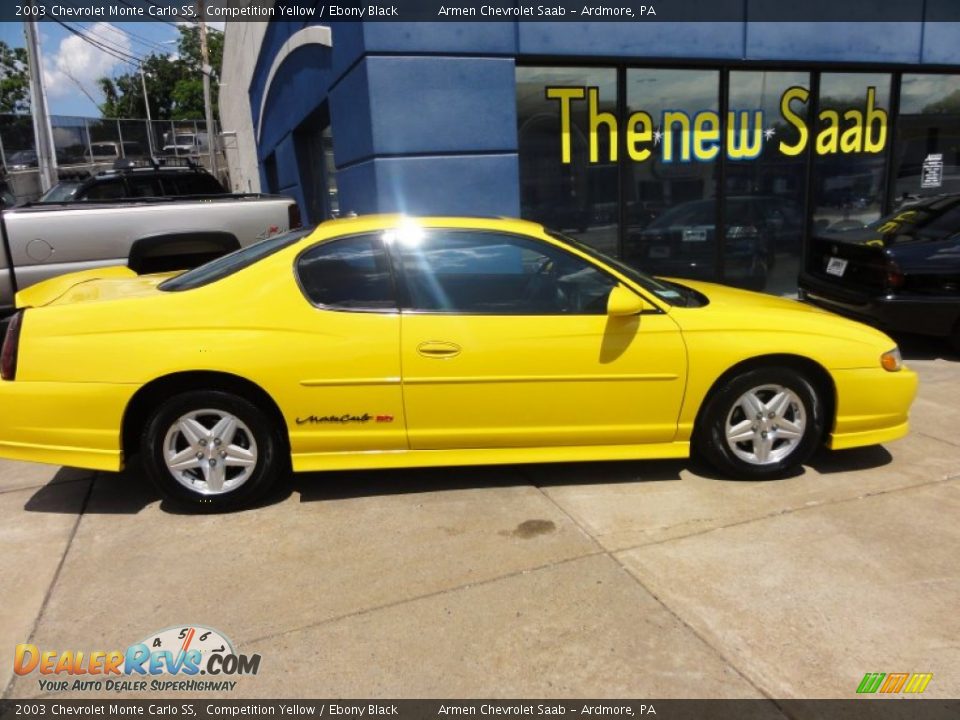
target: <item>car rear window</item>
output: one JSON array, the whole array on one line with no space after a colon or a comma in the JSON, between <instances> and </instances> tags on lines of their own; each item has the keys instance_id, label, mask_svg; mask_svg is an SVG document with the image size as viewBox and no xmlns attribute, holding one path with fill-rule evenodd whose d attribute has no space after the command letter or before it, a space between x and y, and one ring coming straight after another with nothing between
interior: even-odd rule
<instances>
[{"instance_id":1,"label":"car rear window","mask_svg":"<svg viewBox=\"0 0 960 720\"><path fill-rule=\"evenodd\" d=\"M277 235L211 261L194 269L185 272L160 284L157 288L163 291L185 291L205 286L229 276L291 245L312 232L312 228L303 228Z\"/></svg>"}]
</instances>

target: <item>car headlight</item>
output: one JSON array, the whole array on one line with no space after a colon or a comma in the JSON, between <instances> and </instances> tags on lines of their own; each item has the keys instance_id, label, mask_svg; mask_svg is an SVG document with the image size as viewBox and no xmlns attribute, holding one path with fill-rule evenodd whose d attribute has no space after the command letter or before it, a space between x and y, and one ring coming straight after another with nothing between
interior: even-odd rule
<instances>
[{"instance_id":1,"label":"car headlight","mask_svg":"<svg viewBox=\"0 0 960 720\"><path fill-rule=\"evenodd\" d=\"M893 349L882 354L880 358L880 363L883 368L884 369L891 372L899 371L902 367L902 359L900 351L898 347L894 347Z\"/></svg>"}]
</instances>

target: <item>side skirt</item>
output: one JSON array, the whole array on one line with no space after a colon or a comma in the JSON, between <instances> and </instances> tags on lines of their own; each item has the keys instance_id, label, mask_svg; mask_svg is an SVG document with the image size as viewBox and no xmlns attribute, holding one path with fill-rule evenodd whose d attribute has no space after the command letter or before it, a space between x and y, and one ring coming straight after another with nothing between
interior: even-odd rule
<instances>
[{"instance_id":1,"label":"side skirt","mask_svg":"<svg viewBox=\"0 0 960 720\"><path fill-rule=\"evenodd\" d=\"M567 446L522 448L476 448L433 450L414 450L296 454L291 456L294 472L450 466L575 462L586 461L638 460L659 459L680 459L690 457L689 441L638 445L625 445Z\"/></svg>"}]
</instances>

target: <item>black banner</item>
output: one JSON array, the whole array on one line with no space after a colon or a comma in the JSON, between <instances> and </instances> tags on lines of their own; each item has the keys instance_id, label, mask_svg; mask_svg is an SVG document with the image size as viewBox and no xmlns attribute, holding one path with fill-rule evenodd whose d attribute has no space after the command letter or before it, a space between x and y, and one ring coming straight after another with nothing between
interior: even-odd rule
<instances>
[{"instance_id":1,"label":"black banner","mask_svg":"<svg viewBox=\"0 0 960 720\"><path fill-rule=\"evenodd\" d=\"M777 720L788 718L800 720L956 720L960 715L960 700L890 699L823 700L465 700L177 700L0 700L0 719L69 717L100 718L153 717L208 719L235 718L329 718L333 720L396 718L411 720L426 718L656 718L662 720Z\"/></svg>"},{"instance_id":2,"label":"black banner","mask_svg":"<svg viewBox=\"0 0 960 720\"><path fill-rule=\"evenodd\" d=\"M960 3L954 0L812 0L796 3L779 0L642 0L373 0L285 0L278 2L262 0L50 0L4 0L0 5L0 21L17 21L33 19L43 22L128 21L137 22L182 22L197 20L202 6L207 21L249 21L294 20L326 23L348 21L380 22L399 21L466 22L473 21L567 22L691 22L937 22L960 21Z\"/></svg>"}]
</instances>

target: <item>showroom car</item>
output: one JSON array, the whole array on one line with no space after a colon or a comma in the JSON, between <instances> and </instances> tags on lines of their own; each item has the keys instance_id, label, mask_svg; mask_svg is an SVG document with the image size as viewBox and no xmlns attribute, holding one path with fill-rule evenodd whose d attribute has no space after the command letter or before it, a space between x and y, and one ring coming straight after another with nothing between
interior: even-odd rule
<instances>
[{"instance_id":1,"label":"showroom car","mask_svg":"<svg viewBox=\"0 0 960 720\"><path fill-rule=\"evenodd\" d=\"M710 275L716 258L716 205L714 200L696 200L677 205L664 212L642 228L630 232L625 250L625 260L652 273L698 278ZM799 245L799 233L793 229L801 226L795 219L796 211L790 203L774 196L730 196L725 207L725 244L723 250L727 267L727 278L731 283L755 289L762 289L766 284L769 271L774 265L777 250L795 252Z\"/></svg>"},{"instance_id":2,"label":"showroom car","mask_svg":"<svg viewBox=\"0 0 960 720\"><path fill-rule=\"evenodd\" d=\"M960 194L936 196L917 201L864 227L838 232L822 231L812 239L806 267L799 277L800 296L811 303L858 320L877 325L888 331L901 331L947 338L960 350Z\"/></svg>"},{"instance_id":3,"label":"showroom car","mask_svg":"<svg viewBox=\"0 0 960 720\"><path fill-rule=\"evenodd\" d=\"M0 388L0 457L117 471L138 452L147 473L167 498L209 511L243 506L260 499L286 470L305 471L596 460L702 457L727 475L744 480L775 478L794 471L821 445L840 449L886 442L905 435L918 378L902 364L894 342L877 330L801 303L702 282L655 279L562 235L523 220L370 216L329 221L315 228L275 236L186 272L139 276L126 267L98 268L52 279L21 291L3 343Z\"/></svg>"}]
</instances>

